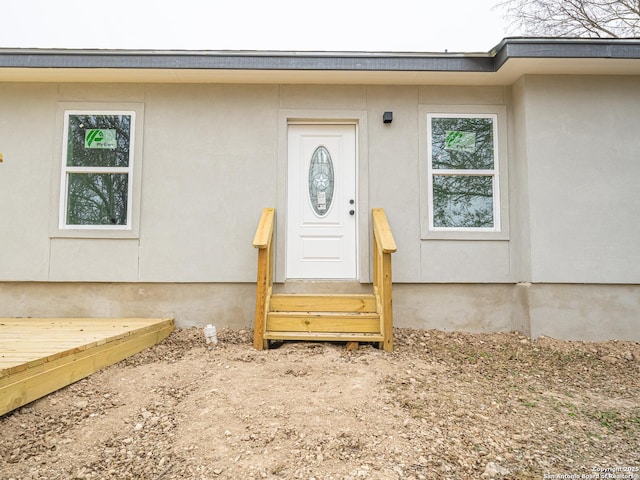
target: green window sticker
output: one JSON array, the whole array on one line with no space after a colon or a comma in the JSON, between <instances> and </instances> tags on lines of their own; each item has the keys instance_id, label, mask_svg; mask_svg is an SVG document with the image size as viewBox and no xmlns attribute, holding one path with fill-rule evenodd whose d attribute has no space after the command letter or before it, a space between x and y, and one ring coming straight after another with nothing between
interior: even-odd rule
<instances>
[{"instance_id":1,"label":"green window sticker","mask_svg":"<svg viewBox=\"0 0 640 480\"><path fill-rule=\"evenodd\" d=\"M476 132L451 131L447 131L445 135L445 149L447 150L473 153L476 149Z\"/></svg>"},{"instance_id":2,"label":"green window sticker","mask_svg":"<svg viewBox=\"0 0 640 480\"><path fill-rule=\"evenodd\" d=\"M114 149L117 147L116 134L116 129L87 129L85 132L85 148L98 149Z\"/></svg>"}]
</instances>

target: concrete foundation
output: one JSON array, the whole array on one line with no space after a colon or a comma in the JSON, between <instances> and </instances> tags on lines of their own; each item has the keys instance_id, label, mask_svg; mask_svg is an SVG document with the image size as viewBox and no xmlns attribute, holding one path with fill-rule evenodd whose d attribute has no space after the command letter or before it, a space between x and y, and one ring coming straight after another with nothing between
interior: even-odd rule
<instances>
[{"instance_id":1,"label":"concrete foundation","mask_svg":"<svg viewBox=\"0 0 640 480\"><path fill-rule=\"evenodd\" d=\"M173 283L65 283L12 282L0 284L0 317L173 317L177 327L203 326L211 323L219 327L242 328L253 324L255 301L255 284Z\"/></svg>"},{"instance_id":2,"label":"concrete foundation","mask_svg":"<svg viewBox=\"0 0 640 480\"><path fill-rule=\"evenodd\" d=\"M640 341L640 285L519 284L393 284L394 325L400 327L475 332L501 332L518 331L535 338L543 335L566 340L600 341L612 339ZM88 283L5 282L0 284L0 317L173 317L178 327L202 326L211 323L220 328L252 328L255 303L255 283ZM361 286L363 290L370 290L368 286Z\"/></svg>"}]
</instances>

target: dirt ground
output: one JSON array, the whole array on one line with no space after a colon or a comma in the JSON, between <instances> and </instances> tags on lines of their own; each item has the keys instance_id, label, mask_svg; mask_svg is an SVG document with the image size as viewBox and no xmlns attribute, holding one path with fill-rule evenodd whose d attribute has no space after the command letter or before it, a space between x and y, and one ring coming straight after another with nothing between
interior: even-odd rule
<instances>
[{"instance_id":1,"label":"dirt ground","mask_svg":"<svg viewBox=\"0 0 640 480\"><path fill-rule=\"evenodd\" d=\"M363 344L358 351L347 352L343 343L286 343L268 351L253 351L250 330L219 332L219 345L208 349L201 329L178 330L159 345L0 418L0 479L27 479L304 479L308 480L540 478L640 478L640 344L631 342L582 343L541 338L534 342L518 334L471 334L395 329L395 352L385 353Z\"/></svg>"}]
</instances>

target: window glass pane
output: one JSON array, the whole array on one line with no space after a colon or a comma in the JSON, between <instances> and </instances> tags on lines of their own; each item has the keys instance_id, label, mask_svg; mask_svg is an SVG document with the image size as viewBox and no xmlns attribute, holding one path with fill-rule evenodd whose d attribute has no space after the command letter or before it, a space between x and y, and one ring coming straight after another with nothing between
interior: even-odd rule
<instances>
[{"instance_id":1,"label":"window glass pane","mask_svg":"<svg viewBox=\"0 0 640 480\"><path fill-rule=\"evenodd\" d=\"M127 225L128 178L128 174L104 174L70 173L68 180L67 215L67 225Z\"/></svg>"},{"instance_id":2,"label":"window glass pane","mask_svg":"<svg viewBox=\"0 0 640 480\"><path fill-rule=\"evenodd\" d=\"M67 159L67 166L102 167L128 167L129 163L131 120L131 115L106 115L92 114L82 115L69 115Z\"/></svg>"},{"instance_id":3,"label":"window glass pane","mask_svg":"<svg viewBox=\"0 0 640 480\"><path fill-rule=\"evenodd\" d=\"M493 176L455 176L433 175L433 227L461 227L490 228L494 227L493 202Z\"/></svg>"},{"instance_id":4,"label":"window glass pane","mask_svg":"<svg viewBox=\"0 0 640 480\"><path fill-rule=\"evenodd\" d=\"M432 168L437 169L494 169L494 151L493 118L453 118L435 117L431 119L432 151Z\"/></svg>"}]
</instances>

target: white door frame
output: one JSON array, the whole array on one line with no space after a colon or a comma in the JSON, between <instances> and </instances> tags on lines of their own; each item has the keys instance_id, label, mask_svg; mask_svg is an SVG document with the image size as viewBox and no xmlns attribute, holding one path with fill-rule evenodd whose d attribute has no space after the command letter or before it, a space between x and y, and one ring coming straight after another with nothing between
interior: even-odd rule
<instances>
[{"instance_id":1,"label":"white door frame","mask_svg":"<svg viewBox=\"0 0 640 480\"><path fill-rule=\"evenodd\" d=\"M357 238L357 279L362 283L370 283L371 261L370 256L371 246L370 217L371 217L368 199L368 152L367 129L367 112L356 110L351 111L335 110L283 110L279 114L278 132L277 199L276 206L275 271L274 280L281 283L285 281L287 186L288 144L288 128L290 124L303 124L307 125L322 124L346 124L355 125L356 143L356 184L357 192L356 205L358 218L356 230Z\"/></svg>"}]
</instances>

